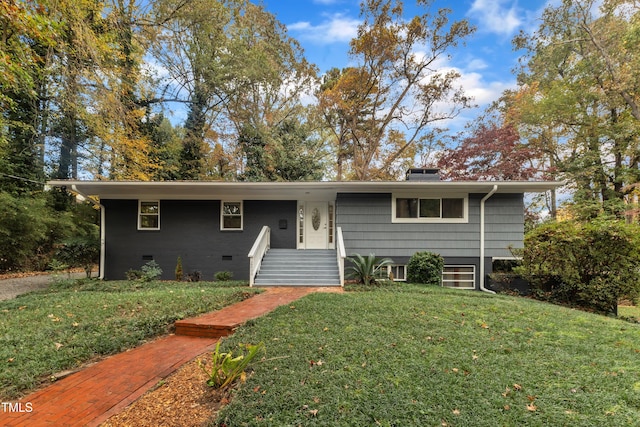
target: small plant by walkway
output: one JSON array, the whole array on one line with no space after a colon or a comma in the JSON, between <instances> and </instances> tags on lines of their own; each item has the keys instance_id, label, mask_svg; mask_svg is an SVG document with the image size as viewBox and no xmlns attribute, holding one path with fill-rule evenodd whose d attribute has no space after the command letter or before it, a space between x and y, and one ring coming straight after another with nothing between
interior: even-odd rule
<instances>
[{"instance_id":1,"label":"small plant by walkway","mask_svg":"<svg viewBox=\"0 0 640 427\"><path fill-rule=\"evenodd\" d=\"M407 285L376 288L372 291L340 294L313 294L247 324L223 342L223 349L231 349L240 343L265 341L267 349L266 360L253 366L254 372L238 389L230 404L221 411L214 425L227 426L316 425L349 426L357 425L538 426L544 425L599 426L636 425L640 417L640 327L628 322L521 298Z\"/></svg>"},{"instance_id":2,"label":"small plant by walkway","mask_svg":"<svg viewBox=\"0 0 640 427\"><path fill-rule=\"evenodd\" d=\"M264 349L264 343L253 345L248 344L243 347L247 350L246 354L242 353L234 356L233 351L225 352L220 352L220 342L218 342L213 352L209 361L200 360L197 365L208 375L207 385L219 389L225 389L231 386L239 380L243 383L246 379L246 368L253 360L258 355L259 351Z\"/></svg>"},{"instance_id":3,"label":"small plant by walkway","mask_svg":"<svg viewBox=\"0 0 640 427\"><path fill-rule=\"evenodd\" d=\"M95 357L117 353L136 346L151 338L168 333L176 320L215 310L244 299L250 294L258 291L245 287L242 282L220 283L135 282L123 281L100 282L94 279L56 283L47 290L20 296L14 299L0 302L0 359L4 368L0 371L0 397L4 400L14 399L50 380L51 376L61 371L76 368Z\"/></svg>"}]
</instances>

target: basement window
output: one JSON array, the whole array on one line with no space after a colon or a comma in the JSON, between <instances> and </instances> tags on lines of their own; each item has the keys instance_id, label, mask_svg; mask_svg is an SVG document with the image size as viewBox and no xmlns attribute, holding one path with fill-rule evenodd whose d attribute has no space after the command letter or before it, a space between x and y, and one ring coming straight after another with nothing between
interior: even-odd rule
<instances>
[{"instance_id":1,"label":"basement window","mask_svg":"<svg viewBox=\"0 0 640 427\"><path fill-rule=\"evenodd\" d=\"M395 264L393 265L388 266L388 276L390 280L397 281L406 281L406 265Z\"/></svg>"},{"instance_id":2,"label":"basement window","mask_svg":"<svg viewBox=\"0 0 640 427\"><path fill-rule=\"evenodd\" d=\"M442 278L442 286L445 287L460 289L475 289L475 265L445 265L443 269Z\"/></svg>"}]
</instances>

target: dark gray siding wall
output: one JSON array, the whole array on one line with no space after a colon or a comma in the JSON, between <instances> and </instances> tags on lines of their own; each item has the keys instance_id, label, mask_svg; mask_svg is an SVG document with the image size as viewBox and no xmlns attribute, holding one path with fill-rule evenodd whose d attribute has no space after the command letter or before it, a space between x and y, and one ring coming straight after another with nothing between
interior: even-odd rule
<instances>
[{"instance_id":1,"label":"dark gray siding wall","mask_svg":"<svg viewBox=\"0 0 640 427\"><path fill-rule=\"evenodd\" d=\"M469 199L469 223L435 223L431 224L419 223L392 223L391 214L392 194L339 194L336 203L336 225L342 228L347 255L358 253L365 255L373 253L381 257L389 257L399 264L405 264L413 253L426 250L443 255L447 264L475 265L477 274L479 273L480 219L480 204L483 194L470 194ZM523 194L497 194L488 199L485 205L485 257L487 274L491 272L491 257L511 257L509 246L522 247L524 229L523 202Z\"/></svg>"},{"instance_id":2,"label":"dark gray siding wall","mask_svg":"<svg viewBox=\"0 0 640 427\"><path fill-rule=\"evenodd\" d=\"M185 274L197 270L201 272L203 280L212 280L216 271L233 271L235 279L248 279L249 262L247 255L262 227L266 225L271 226L271 248L296 248L296 201L244 201L244 231L220 231L220 201L192 201L160 200L160 231L137 231L138 200L102 200L105 209L106 243L105 278L111 280L125 278L125 272L130 269L139 269L151 256L163 269L163 279L174 279L177 256L181 257ZM286 228L281 228L280 220L286 221Z\"/></svg>"}]
</instances>

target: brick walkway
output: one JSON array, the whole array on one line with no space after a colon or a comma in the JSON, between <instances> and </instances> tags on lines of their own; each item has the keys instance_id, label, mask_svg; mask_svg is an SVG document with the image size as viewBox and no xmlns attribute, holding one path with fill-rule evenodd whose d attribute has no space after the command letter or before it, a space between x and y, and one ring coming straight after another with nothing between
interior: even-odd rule
<instances>
[{"instance_id":1,"label":"brick walkway","mask_svg":"<svg viewBox=\"0 0 640 427\"><path fill-rule=\"evenodd\" d=\"M0 410L0 425L8 427L27 426L97 426L111 416L121 411L164 378L192 359L214 348L218 338L205 338L190 336L170 335L125 352L110 357L56 382L23 398L20 402L22 412L13 412L3 406ZM194 319L199 324L230 325L233 329L247 320L261 316L281 305L287 304L315 291L339 291L341 288L271 288L261 294L213 313Z\"/></svg>"}]
</instances>

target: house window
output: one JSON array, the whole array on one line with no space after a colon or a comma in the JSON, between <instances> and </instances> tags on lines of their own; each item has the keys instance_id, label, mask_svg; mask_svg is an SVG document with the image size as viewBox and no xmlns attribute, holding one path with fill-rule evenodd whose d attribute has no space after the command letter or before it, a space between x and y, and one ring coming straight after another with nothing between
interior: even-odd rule
<instances>
[{"instance_id":1,"label":"house window","mask_svg":"<svg viewBox=\"0 0 640 427\"><path fill-rule=\"evenodd\" d=\"M221 230L243 230L243 203L240 201L235 201L231 202L223 201L221 206Z\"/></svg>"},{"instance_id":2,"label":"house window","mask_svg":"<svg viewBox=\"0 0 640 427\"><path fill-rule=\"evenodd\" d=\"M406 281L406 265L391 265L389 266L388 267L388 276L391 280L396 281Z\"/></svg>"},{"instance_id":3,"label":"house window","mask_svg":"<svg viewBox=\"0 0 640 427\"><path fill-rule=\"evenodd\" d=\"M160 230L160 201L139 201L138 212L138 230Z\"/></svg>"},{"instance_id":4,"label":"house window","mask_svg":"<svg viewBox=\"0 0 640 427\"><path fill-rule=\"evenodd\" d=\"M442 286L447 287L461 289L475 289L475 266L471 265L463 266L459 266L445 265L443 269L442 278Z\"/></svg>"},{"instance_id":5,"label":"house window","mask_svg":"<svg viewBox=\"0 0 640 427\"><path fill-rule=\"evenodd\" d=\"M444 198L438 197L393 196L392 207L393 222L467 222L468 200L467 196L451 197Z\"/></svg>"}]
</instances>

